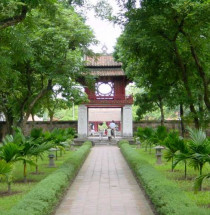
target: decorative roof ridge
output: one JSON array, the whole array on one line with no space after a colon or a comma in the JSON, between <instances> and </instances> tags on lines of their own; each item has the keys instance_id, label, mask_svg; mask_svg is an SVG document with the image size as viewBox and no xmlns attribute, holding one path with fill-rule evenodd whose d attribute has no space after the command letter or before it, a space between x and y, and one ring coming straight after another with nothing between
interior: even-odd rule
<instances>
[{"instance_id":1,"label":"decorative roof ridge","mask_svg":"<svg viewBox=\"0 0 210 215\"><path fill-rule=\"evenodd\" d=\"M108 54L104 55L101 55L92 57L88 56L86 56L85 61L86 59L87 64L86 62L86 67L117 67L122 66L122 63L116 62L113 57L112 54Z\"/></svg>"}]
</instances>

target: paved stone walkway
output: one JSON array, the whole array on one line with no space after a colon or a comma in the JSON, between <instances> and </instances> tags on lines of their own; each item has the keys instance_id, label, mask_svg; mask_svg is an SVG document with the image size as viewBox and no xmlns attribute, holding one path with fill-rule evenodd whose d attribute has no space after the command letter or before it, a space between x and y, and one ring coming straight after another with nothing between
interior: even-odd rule
<instances>
[{"instance_id":1,"label":"paved stone walkway","mask_svg":"<svg viewBox=\"0 0 210 215\"><path fill-rule=\"evenodd\" d=\"M154 215L150 207L126 162L121 154L120 149L116 146L94 146L92 150L80 171L54 215Z\"/></svg>"}]
</instances>

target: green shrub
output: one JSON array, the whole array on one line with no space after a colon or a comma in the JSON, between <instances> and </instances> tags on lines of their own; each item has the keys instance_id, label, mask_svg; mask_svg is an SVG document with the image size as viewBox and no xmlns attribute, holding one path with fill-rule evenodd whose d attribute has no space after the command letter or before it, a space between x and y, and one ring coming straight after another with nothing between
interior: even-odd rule
<instances>
[{"instance_id":1,"label":"green shrub","mask_svg":"<svg viewBox=\"0 0 210 215\"><path fill-rule=\"evenodd\" d=\"M75 152L70 157L61 167L39 183L27 194L25 196L18 204L11 209L8 215L44 215L51 214L54 208L59 201L69 184L75 176L85 159L89 152L91 147L91 142L87 142Z\"/></svg>"},{"instance_id":2,"label":"green shrub","mask_svg":"<svg viewBox=\"0 0 210 215\"><path fill-rule=\"evenodd\" d=\"M67 136L68 135L70 137L75 137L76 136L76 132L74 128L70 127L66 129L65 130L65 135Z\"/></svg>"},{"instance_id":3,"label":"green shrub","mask_svg":"<svg viewBox=\"0 0 210 215\"><path fill-rule=\"evenodd\" d=\"M155 132L154 136L154 140L153 140L155 144L157 144L162 145L162 143L168 135L167 128L164 126L158 126Z\"/></svg>"},{"instance_id":4,"label":"green shrub","mask_svg":"<svg viewBox=\"0 0 210 215\"><path fill-rule=\"evenodd\" d=\"M122 152L129 164L132 169L141 183L145 190L145 191L151 200L155 207L158 214L161 215L184 215L188 214L193 215L200 215L209 214L205 210L197 207L195 203L190 200L185 194L185 193L178 188L175 184L167 179L159 172L146 161L142 159L138 152L126 143L123 140L123 143L119 143Z\"/></svg>"},{"instance_id":5,"label":"green shrub","mask_svg":"<svg viewBox=\"0 0 210 215\"><path fill-rule=\"evenodd\" d=\"M139 127L138 126L136 134L138 138L139 137L141 141L147 140L149 137L149 139L153 137L155 132L153 128L149 127L143 127L145 128Z\"/></svg>"}]
</instances>

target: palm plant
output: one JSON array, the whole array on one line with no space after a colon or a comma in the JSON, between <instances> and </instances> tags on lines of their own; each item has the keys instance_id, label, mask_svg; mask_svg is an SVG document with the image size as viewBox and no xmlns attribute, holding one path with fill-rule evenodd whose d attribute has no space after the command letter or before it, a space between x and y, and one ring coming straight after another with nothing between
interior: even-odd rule
<instances>
[{"instance_id":1,"label":"palm plant","mask_svg":"<svg viewBox=\"0 0 210 215\"><path fill-rule=\"evenodd\" d=\"M140 138L140 140L142 140L143 142L144 138L144 128L140 127L137 128L136 136Z\"/></svg>"},{"instance_id":2,"label":"palm plant","mask_svg":"<svg viewBox=\"0 0 210 215\"><path fill-rule=\"evenodd\" d=\"M210 162L208 156L209 158L210 150L210 143L208 139L206 138L206 134L201 129L199 130L188 128L189 132L190 138L187 142L187 147L185 144L185 148L181 150L180 149L180 153L176 155L175 161L173 165L174 168L180 161L184 161L186 167L186 163L188 159L189 161L189 165L193 167L195 170L199 170L199 174L201 177L202 173L202 170L205 163ZM185 170L185 179L186 177L186 168ZM201 191L201 186L200 189Z\"/></svg>"},{"instance_id":3,"label":"palm plant","mask_svg":"<svg viewBox=\"0 0 210 215\"><path fill-rule=\"evenodd\" d=\"M188 146L186 141L184 141L184 144L175 155L174 161L173 164L173 170L179 162L183 161L184 163L184 177L186 180L187 176L187 161L189 158L189 153L188 155L189 151Z\"/></svg>"},{"instance_id":4,"label":"palm plant","mask_svg":"<svg viewBox=\"0 0 210 215\"><path fill-rule=\"evenodd\" d=\"M35 173L37 174L39 173L38 168L38 160L39 158L43 159L43 156L45 152L51 148L52 148L52 144L49 142L41 142L39 139L35 140L33 138L32 145L30 151L31 156L35 156L36 160L35 164L36 168L36 169Z\"/></svg>"},{"instance_id":5,"label":"palm plant","mask_svg":"<svg viewBox=\"0 0 210 215\"><path fill-rule=\"evenodd\" d=\"M5 145L10 142L13 142L14 140L14 139L12 135L6 135L3 140L2 143L4 145Z\"/></svg>"},{"instance_id":6,"label":"palm plant","mask_svg":"<svg viewBox=\"0 0 210 215\"><path fill-rule=\"evenodd\" d=\"M65 134L65 130L61 129L54 129L51 133L50 141L51 140L52 140L54 144L54 146L57 150L56 150L56 161L58 158L57 151L58 150L60 150L61 155L60 153L61 157L62 155L62 151L66 150L65 149L64 145L63 147L63 142L65 142L67 138Z\"/></svg>"},{"instance_id":7,"label":"palm plant","mask_svg":"<svg viewBox=\"0 0 210 215\"><path fill-rule=\"evenodd\" d=\"M11 191L12 175L13 166L12 163L7 163L6 161L2 160L0 160L0 176L5 177L7 182L8 188L8 192L10 195Z\"/></svg>"},{"instance_id":8,"label":"palm plant","mask_svg":"<svg viewBox=\"0 0 210 215\"><path fill-rule=\"evenodd\" d=\"M12 164L10 163L5 162L7 161L1 160L0 161L0 174L1 176L5 176L6 175L12 171Z\"/></svg>"},{"instance_id":9,"label":"palm plant","mask_svg":"<svg viewBox=\"0 0 210 215\"><path fill-rule=\"evenodd\" d=\"M4 138L3 143L4 144L0 149L0 163L1 161L0 170L0 175L3 175L6 179L8 187L8 193L12 193L11 192L12 174L13 164L21 159L20 155L19 153L21 149L22 148L12 142L9 141L13 141L13 137L11 136L6 136L6 138Z\"/></svg>"},{"instance_id":10,"label":"palm plant","mask_svg":"<svg viewBox=\"0 0 210 215\"><path fill-rule=\"evenodd\" d=\"M67 140L68 139L73 139L75 137L76 133L75 129L70 127L64 130L64 132Z\"/></svg>"},{"instance_id":11,"label":"palm plant","mask_svg":"<svg viewBox=\"0 0 210 215\"><path fill-rule=\"evenodd\" d=\"M154 131L153 129L149 127L141 128L139 127L136 134L138 134L136 135L140 138L141 142L145 145L145 150L146 152L149 146L150 149L150 154L151 152L151 148L153 141L152 142L154 135Z\"/></svg>"},{"instance_id":12,"label":"palm plant","mask_svg":"<svg viewBox=\"0 0 210 215\"><path fill-rule=\"evenodd\" d=\"M157 144L162 145L163 143L163 142L167 136L168 134L167 130L165 126L158 126L154 134L153 140L154 144Z\"/></svg>"},{"instance_id":13,"label":"palm plant","mask_svg":"<svg viewBox=\"0 0 210 215\"><path fill-rule=\"evenodd\" d=\"M33 128L30 133L30 137L31 137L35 139L42 138L43 136L43 129L41 128Z\"/></svg>"},{"instance_id":14,"label":"palm plant","mask_svg":"<svg viewBox=\"0 0 210 215\"><path fill-rule=\"evenodd\" d=\"M164 139L163 144L164 145L167 147L164 157L169 161L171 160L172 164L171 163L171 167L172 173L174 169L173 162L174 164L174 159L176 152L184 148L184 140L181 138L180 137L178 132L176 131L173 131L169 132L168 136Z\"/></svg>"},{"instance_id":15,"label":"palm plant","mask_svg":"<svg viewBox=\"0 0 210 215\"><path fill-rule=\"evenodd\" d=\"M9 142L5 144L0 150L0 159L5 161L7 163L13 163L20 160L20 152L22 148L18 145L12 142Z\"/></svg>"},{"instance_id":16,"label":"palm plant","mask_svg":"<svg viewBox=\"0 0 210 215\"><path fill-rule=\"evenodd\" d=\"M35 164L32 159L34 157L32 156L37 156L45 151L52 146L49 147L45 145L44 146L37 144L33 137L25 137L23 134L21 129L19 128L17 128L15 129L14 140L16 140L21 149L19 153L20 154L20 158L19 159L23 161L24 170L23 171L24 181L26 184L27 180L27 164L31 165L36 166L36 162Z\"/></svg>"},{"instance_id":17,"label":"palm plant","mask_svg":"<svg viewBox=\"0 0 210 215\"><path fill-rule=\"evenodd\" d=\"M200 176L196 178L194 185L194 189L195 193L198 193L196 192L202 188L202 184L204 179L210 179L210 173L202 175L200 175Z\"/></svg>"},{"instance_id":18,"label":"palm plant","mask_svg":"<svg viewBox=\"0 0 210 215\"><path fill-rule=\"evenodd\" d=\"M204 179L209 179L210 177L210 173L206 173L208 174L199 174L201 175L197 177L194 184L194 190L196 194L197 192L197 191L202 189L202 184ZM199 155L201 159L206 161L206 162L210 163L210 154L207 154L203 155L205 154L201 155L201 154ZM210 147L210 143L209 146L207 147ZM209 140L208 141L209 143Z\"/></svg>"},{"instance_id":19,"label":"palm plant","mask_svg":"<svg viewBox=\"0 0 210 215\"><path fill-rule=\"evenodd\" d=\"M34 151L33 139L31 138L28 139L24 139L21 143L22 149L20 152L22 162L23 160L24 171L23 169L24 183L28 182L27 181L27 164L35 166L37 165L32 161L32 156L34 155L33 151Z\"/></svg>"},{"instance_id":20,"label":"palm plant","mask_svg":"<svg viewBox=\"0 0 210 215\"><path fill-rule=\"evenodd\" d=\"M45 141L43 133L42 128L36 128L32 129L30 133L30 137L33 138L33 143L34 149L32 153L35 156L36 160L36 169L35 173L38 174L38 159L41 158L42 160L43 156L43 153L44 155L45 151L50 150L48 149L52 148L52 143L49 141Z\"/></svg>"},{"instance_id":21,"label":"palm plant","mask_svg":"<svg viewBox=\"0 0 210 215\"><path fill-rule=\"evenodd\" d=\"M210 162L209 158L210 150L210 143L206 136L205 132L203 132L200 128L199 130L193 129L189 129L190 138L189 143L190 157L190 165L194 167L194 169L198 169L201 176L203 167L206 162Z\"/></svg>"},{"instance_id":22,"label":"palm plant","mask_svg":"<svg viewBox=\"0 0 210 215\"><path fill-rule=\"evenodd\" d=\"M151 153L152 144L155 142L153 142L154 134L154 130L151 128L147 127L145 128L144 129L144 135L146 147L145 148L146 152L148 147L149 147L149 153Z\"/></svg>"}]
</instances>

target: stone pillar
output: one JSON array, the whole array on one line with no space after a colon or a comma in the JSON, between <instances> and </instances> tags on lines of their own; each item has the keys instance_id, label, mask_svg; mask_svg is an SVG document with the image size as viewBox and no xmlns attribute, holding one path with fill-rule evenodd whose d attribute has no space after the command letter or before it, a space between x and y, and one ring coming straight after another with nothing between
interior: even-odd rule
<instances>
[{"instance_id":1,"label":"stone pillar","mask_svg":"<svg viewBox=\"0 0 210 215\"><path fill-rule=\"evenodd\" d=\"M133 127L132 112L132 105L125 105L122 110L123 113L122 114L123 118L122 116L122 121L123 137L133 137Z\"/></svg>"},{"instance_id":2,"label":"stone pillar","mask_svg":"<svg viewBox=\"0 0 210 215\"><path fill-rule=\"evenodd\" d=\"M87 137L88 135L88 114L87 107L84 105L79 105L78 110L78 137L80 138Z\"/></svg>"},{"instance_id":3,"label":"stone pillar","mask_svg":"<svg viewBox=\"0 0 210 215\"><path fill-rule=\"evenodd\" d=\"M123 138L123 108L121 108L121 135Z\"/></svg>"}]
</instances>

